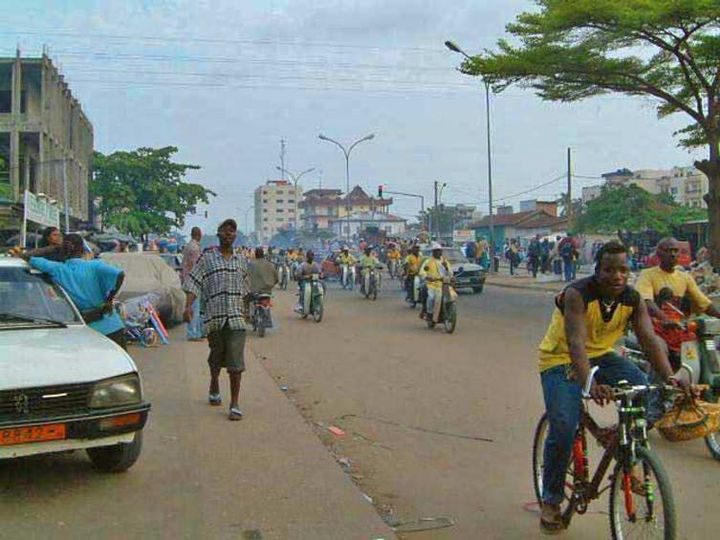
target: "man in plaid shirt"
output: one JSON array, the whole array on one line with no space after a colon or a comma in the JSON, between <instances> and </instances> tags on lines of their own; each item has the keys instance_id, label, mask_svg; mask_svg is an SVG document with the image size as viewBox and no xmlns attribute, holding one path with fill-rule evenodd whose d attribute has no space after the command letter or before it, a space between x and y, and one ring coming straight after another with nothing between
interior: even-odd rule
<instances>
[{"instance_id":1,"label":"man in plaid shirt","mask_svg":"<svg viewBox=\"0 0 720 540\"><path fill-rule=\"evenodd\" d=\"M220 405L222 401L219 386L219 375L222 368L226 368L230 382L230 420L240 420L243 414L238 405L239 393L242 373L245 369L244 354L246 336L245 325L244 300L249 291L246 261L243 257L234 253L233 247L237 234L237 226L235 220L227 219L218 228L217 232L220 246L204 252L184 281L183 286L186 296L186 304L184 318L186 322L192 320L194 299L200 298L200 310L210 349L208 360L210 371L210 386L208 400L211 405Z\"/></svg>"}]
</instances>

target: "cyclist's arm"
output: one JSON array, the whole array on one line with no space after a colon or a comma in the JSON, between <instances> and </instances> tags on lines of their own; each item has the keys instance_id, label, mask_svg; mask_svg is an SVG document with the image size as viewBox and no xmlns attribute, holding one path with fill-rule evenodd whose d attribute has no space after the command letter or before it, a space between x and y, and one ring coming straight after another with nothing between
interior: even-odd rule
<instances>
[{"instance_id":1,"label":"cyclist's arm","mask_svg":"<svg viewBox=\"0 0 720 540\"><path fill-rule=\"evenodd\" d=\"M579 384L584 387L590 371L590 365L586 349L587 331L585 319L585 305L581 294L576 290L572 288L568 288L565 293L564 298L564 317L566 336L567 341L572 364Z\"/></svg>"},{"instance_id":2,"label":"cyclist's arm","mask_svg":"<svg viewBox=\"0 0 720 540\"><path fill-rule=\"evenodd\" d=\"M633 329L641 344L643 349L647 354L656 371L662 376L663 380L667 380L673 373L673 371L668 360L666 352L655 333L645 302L640 301L633 317Z\"/></svg>"}]
</instances>

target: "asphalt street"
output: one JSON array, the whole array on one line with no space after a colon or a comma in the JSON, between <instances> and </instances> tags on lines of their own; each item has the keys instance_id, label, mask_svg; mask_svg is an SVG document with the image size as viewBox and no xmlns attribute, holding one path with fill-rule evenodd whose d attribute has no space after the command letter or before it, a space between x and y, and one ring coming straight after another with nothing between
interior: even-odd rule
<instances>
[{"instance_id":1,"label":"asphalt street","mask_svg":"<svg viewBox=\"0 0 720 540\"><path fill-rule=\"evenodd\" d=\"M273 309L277 327L262 339L252 337L241 402L247 416L242 422L228 423L225 409L207 406L206 343L185 343L182 328L175 329L171 345L154 349L132 349L153 407L140 460L127 474L105 475L94 472L82 452L0 462L0 538L61 538L366 539L393 538L384 522L419 528L433 527L449 517L455 525L423 532L397 533L403 539L540 538L532 488L530 458L533 429L543 410L535 352L551 312L553 293L487 286L483 295L460 294L458 331L451 336L438 329L431 331L401 299L397 284L386 282L376 303L331 285L327 294L325 319L319 324L301 319L292 310L294 291L277 291ZM681 538L714 538L720 522L716 508L720 495L720 464L709 457L701 441L671 445L653 434L652 441L670 474L675 491ZM564 538L600 539L609 537L606 494L584 516L577 516ZM611 422L610 410L602 415Z\"/></svg>"},{"instance_id":2,"label":"asphalt street","mask_svg":"<svg viewBox=\"0 0 720 540\"><path fill-rule=\"evenodd\" d=\"M429 330L401 300L398 284L385 281L383 292L375 303L357 294L330 286L323 323L303 321L289 309L293 294L280 292L276 301L278 332L255 344L272 376L289 388L289 395L309 421L321 426L337 425L346 433L339 437L317 428L325 443L338 455L349 459L356 484L373 497L375 506L388 522L416 522L419 518L452 517L455 526L402 536L415 539L540 537L532 486L530 456L534 427L543 409L535 351L551 314L553 293L486 286L483 295L462 294L459 301L459 323L455 334L447 335L441 329ZM668 469L674 487L682 539L714 536L720 523L715 503L720 499L720 464L709 457L702 441L679 444L667 444L654 432L651 439ZM588 514L576 517L564 538L609 538L606 493L590 507ZM611 410L598 413L609 423L613 420Z\"/></svg>"}]
</instances>

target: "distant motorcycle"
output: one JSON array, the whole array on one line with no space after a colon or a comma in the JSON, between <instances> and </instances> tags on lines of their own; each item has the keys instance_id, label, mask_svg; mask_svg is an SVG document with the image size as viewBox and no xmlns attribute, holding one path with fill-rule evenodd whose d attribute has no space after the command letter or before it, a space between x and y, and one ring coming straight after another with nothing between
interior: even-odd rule
<instances>
[{"instance_id":1,"label":"distant motorcycle","mask_svg":"<svg viewBox=\"0 0 720 540\"><path fill-rule=\"evenodd\" d=\"M421 278L417 275L413 275L405 278L405 289L406 295L405 300L413 309L421 302L420 293L422 285Z\"/></svg>"},{"instance_id":2,"label":"distant motorcycle","mask_svg":"<svg viewBox=\"0 0 720 540\"><path fill-rule=\"evenodd\" d=\"M455 331L457 322L456 293L453 287L453 283L451 278L444 278L442 281L442 289L440 297L436 298L434 308L432 313L427 312L426 319L428 328L433 329L436 324L443 324L446 333L450 334Z\"/></svg>"},{"instance_id":3,"label":"distant motorcycle","mask_svg":"<svg viewBox=\"0 0 720 540\"><path fill-rule=\"evenodd\" d=\"M364 274L363 293L367 299L377 300L377 298L381 283L381 275L378 270L378 268L371 268Z\"/></svg>"},{"instance_id":4,"label":"distant motorcycle","mask_svg":"<svg viewBox=\"0 0 720 540\"><path fill-rule=\"evenodd\" d=\"M286 263L282 262L277 266L278 274L278 282L280 289L287 290L290 278L290 267Z\"/></svg>"},{"instance_id":5,"label":"distant motorcycle","mask_svg":"<svg viewBox=\"0 0 720 540\"><path fill-rule=\"evenodd\" d=\"M354 265L349 265L341 264L341 282L343 289L353 290L354 285L356 278L356 270Z\"/></svg>"},{"instance_id":6,"label":"distant motorcycle","mask_svg":"<svg viewBox=\"0 0 720 540\"><path fill-rule=\"evenodd\" d=\"M322 322L324 311L324 288L319 274L312 274L310 278L305 280L303 284L303 304L300 312L303 319L307 319L311 315L316 323Z\"/></svg>"},{"instance_id":7,"label":"distant motorcycle","mask_svg":"<svg viewBox=\"0 0 720 540\"><path fill-rule=\"evenodd\" d=\"M250 319L252 324L253 330L257 333L259 337L264 337L267 328L272 328L271 307L271 295L267 293L260 293L252 296L250 305L251 307Z\"/></svg>"}]
</instances>

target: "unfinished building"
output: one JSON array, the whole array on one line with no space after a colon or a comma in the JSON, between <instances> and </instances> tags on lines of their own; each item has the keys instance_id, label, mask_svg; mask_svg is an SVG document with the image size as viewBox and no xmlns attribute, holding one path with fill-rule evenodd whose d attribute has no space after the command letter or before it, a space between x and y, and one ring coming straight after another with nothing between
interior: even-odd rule
<instances>
[{"instance_id":1,"label":"unfinished building","mask_svg":"<svg viewBox=\"0 0 720 540\"><path fill-rule=\"evenodd\" d=\"M88 189L91 172L93 149L93 128L65 81L47 55L37 58L21 58L19 51L13 58L0 58L0 217L10 218L11 208L21 202L25 189L37 194L42 192L50 199L56 200L60 211L64 212L66 192L71 228L89 219Z\"/></svg>"}]
</instances>

